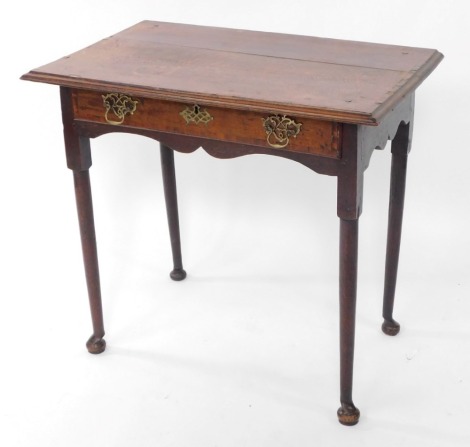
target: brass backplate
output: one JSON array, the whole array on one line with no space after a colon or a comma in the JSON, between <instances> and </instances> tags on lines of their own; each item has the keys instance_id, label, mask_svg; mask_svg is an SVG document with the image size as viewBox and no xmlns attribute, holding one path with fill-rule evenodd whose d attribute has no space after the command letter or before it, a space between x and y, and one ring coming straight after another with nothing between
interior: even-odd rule
<instances>
[{"instance_id":1,"label":"brass backplate","mask_svg":"<svg viewBox=\"0 0 470 447\"><path fill-rule=\"evenodd\" d=\"M292 119L289 118L284 115L272 115L267 118L262 118L264 128L267 135L267 141L270 146L274 148L283 148L288 145L290 136L295 138L299 133L302 123L297 123Z\"/></svg>"},{"instance_id":2,"label":"brass backplate","mask_svg":"<svg viewBox=\"0 0 470 447\"><path fill-rule=\"evenodd\" d=\"M202 109L199 105L196 104L191 107L187 106L184 110L180 112L180 114L186 122L186 124L193 123L198 124L202 123L207 125L207 124L214 119L206 109Z\"/></svg>"},{"instance_id":3,"label":"brass backplate","mask_svg":"<svg viewBox=\"0 0 470 447\"><path fill-rule=\"evenodd\" d=\"M109 93L102 96L103 100L103 104L105 108L105 119L107 123L114 125L119 125L123 123L126 115L130 114L131 115L135 112L138 102L138 101L133 99L129 96L119 93Z\"/></svg>"}]
</instances>

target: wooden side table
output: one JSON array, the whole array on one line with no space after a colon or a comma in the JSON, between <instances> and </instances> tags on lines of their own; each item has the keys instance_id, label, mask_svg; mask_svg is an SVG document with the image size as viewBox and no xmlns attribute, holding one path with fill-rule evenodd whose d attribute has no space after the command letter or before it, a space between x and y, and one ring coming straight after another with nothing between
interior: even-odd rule
<instances>
[{"instance_id":1,"label":"wooden side table","mask_svg":"<svg viewBox=\"0 0 470 447\"><path fill-rule=\"evenodd\" d=\"M104 351L105 345L99 274L89 173L91 165L90 139L111 132L125 132L143 135L160 141L164 187L174 266L170 275L175 281L186 278L181 253L173 150L189 153L202 146L209 154L219 158L230 158L250 154L269 154L294 160L321 174L338 176L337 213L340 219L340 259L339 282L340 308L340 396L339 421L347 426L357 424L360 414L352 398L358 244L358 222L362 206L363 174L374 150L383 148L392 139L392 167L382 329L386 335L396 335L401 327L392 317L400 244L407 160L411 142L415 90L444 57L437 50L177 24L145 21L78 52L25 74L22 79L60 85L67 165L73 173L86 276L94 332L86 344L89 352L96 354Z\"/></svg>"}]
</instances>

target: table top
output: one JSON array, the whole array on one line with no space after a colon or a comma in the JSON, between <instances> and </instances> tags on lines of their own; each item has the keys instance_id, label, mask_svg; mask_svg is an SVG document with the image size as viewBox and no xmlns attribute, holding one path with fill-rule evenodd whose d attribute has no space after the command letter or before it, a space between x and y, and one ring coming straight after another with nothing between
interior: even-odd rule
<instances>
[{"instance_id":1,"label":"table top","mask_svg":"<svg viewBox=\"0 0 470 447\"><path fill-rule=\"evenodd\" d=\"M373 125L378 123L401 99L414 90L433 70L444 57L437 50L312 37L148 21L144 21L84 49L24 74L23 79L82 89L119 92L153 98L265 112L283 113L341 122Z\"/></svg>"}]
</instances>

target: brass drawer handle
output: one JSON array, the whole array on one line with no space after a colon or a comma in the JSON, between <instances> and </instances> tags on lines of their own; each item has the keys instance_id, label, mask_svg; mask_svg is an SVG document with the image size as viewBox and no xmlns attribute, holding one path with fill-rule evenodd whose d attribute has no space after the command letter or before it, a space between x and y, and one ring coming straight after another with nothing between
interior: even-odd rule
<instances>
[{"instance_id":1,"label":"brass drawer handle","mask_svg":"<svg viewBox=\"0 0 470 447\"><path fill-rule=\"evenodd\" d=\"M302 123L297 123L292 119L289 118L284 115L273 115L266 118L262 118L264 128L267 135L267 141L270 146L274 148L283 148L288 145L290 136L295 138L299 133Z\"/></svg>"},{"instance_id":2,"label":"brass drawer handle","mask_svg":"<svg viewBox=\"0 0 470 447\"><path fill-rule=\"evenodd\" d=\"M131 115L135 112L137 105L138 101L133 99L129 96L119 93L109 93L102 96L103 100L103 104L106 110L105 113L105 119L107 123L114 125L119 125L123 123L125 116L129 114ZM119 119L118 120L112 119L108 116L110 113Z\"/></svg>"},{"instance_id":3,"label":"brass drawer handle","mask_svg":"<svg viewBox=\"0 0 470 447\"><path fill-rule=\"evenodd\" d=\"M186 122L187 125L192 122L196 124L202 123L207 125L207 124L214 119L206 109L202 109L199 105L196 104L191 107L187 106L184 110L179 113L183 118Z\"/></svg>"}]
</instances>

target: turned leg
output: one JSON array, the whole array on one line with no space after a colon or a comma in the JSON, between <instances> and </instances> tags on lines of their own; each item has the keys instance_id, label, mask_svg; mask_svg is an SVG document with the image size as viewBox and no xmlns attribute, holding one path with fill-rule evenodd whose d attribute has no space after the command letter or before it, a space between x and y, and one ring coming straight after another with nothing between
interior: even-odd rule
<instances>
[{"instance_id":1,"label":"turned leg","mask_svg":"<svg viewBox=\"0 0 470 447\"><path fill-rule=\"evenodd\" d=\"M82 247L84 263L93 328L93 334L88 340L86 345L89 352L93 354L99 354L105 350L106 344L103 338L105 333L104 330L98 262L92 201L89 173L89 170L79 171L73 170L76 200Z\"/></svg>"},{"instance_id":2,"label":"turned leg","mask_svg":"<svg viewBox=\"0 0 470 447\"><path fill-rule=\"evenodd\" d=\"M393 318L393 311L396 286L399 257L403 215L405 191L407 162L409 146L409 125L401 125L398 130L397 134L392 142L392 159L389 208L388 230L385 273L384 297L383 306L383 315L384 321L382 325L382 329L385 334L393 336L398 334L400 326Z\"/></svg>"},{"instance_id":3,"label":"turned leg","mask_svg":"<svg viewBox=\"0 0 470 447\"><path fill-rule=\"evenodd\" d=\"M337 411L339 422L344 425L356 425L360 416L360 412L355 406L352 399L353 371L355 328L356 297L357 285L358 236L358 220L348 220L340 219L340 396L341 406Z\"/></svg>"},{"instance_id":4,"label":"turned leg","mask_svg":"<svg viewBox=\"0 0 470 447\"><path fill-rule=\"evenodd\" d=\"M163 182L169 229L174 267L169 276L174 280L179 281L185 279L186 273L183 268L182 261L178 211L177 195L174 160L174 151L161 143L161 161Z\"/></svg>"},{"instance_id":5,"label":"turned leg","mask_svg":"<svg viewBox=\"0 0 470 447\"><path fill-rule=\"evenodd\" d=\"M87 286L93 326L93 334L86 343L89 353L98 354L105 350L104 330L97 251L91 191L89 175L89 169L92 164L89 138L79 134L74 124L74 118L72 94L72 90L65 87L60 88L62 112L62 117L64 128L64 137L67 165L73 172L77 208Z\"/></svg>"},{"instance_id":6,"label":"turned leg","mask_svg":"<svg viewBox=\"0 0 470 447\"><path fill-rule=\"evenodd\" d=\"M339 422L344 425L355 425L359 421L360 413L353 403L352 396L354 349L356 301L357 287L358 241L358 220L361 213L362 205L363 177L363 166L362 162L363 140L358 126L344 124L343 128L342 149L342 160L338 177L338 216L340 220L339 281L340 315L340 398L341 406L337 412Z\"/></svg>"}]
</instances>

